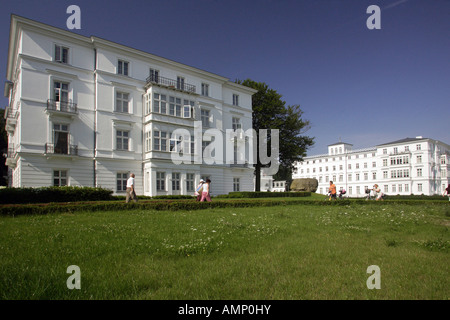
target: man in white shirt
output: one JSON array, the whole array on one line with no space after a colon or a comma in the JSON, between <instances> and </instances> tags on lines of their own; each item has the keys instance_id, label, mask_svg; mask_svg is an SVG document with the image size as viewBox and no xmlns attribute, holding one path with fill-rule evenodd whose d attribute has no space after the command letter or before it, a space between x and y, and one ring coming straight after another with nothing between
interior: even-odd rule
<instances>
[{"instance_id":1,"label":"man in white shirt","mask_svg":"<svg viewBox=\"0 0 450 320\"><path fill-rule=\"evenodd\" d=\"M126 202L127 204L130 200L131 199L135 202L137 202L137 197L135 191L135 177L134 173L131 173L131 174L128 180L127 179L126 197Z\"/></svg>"}]
</instances>

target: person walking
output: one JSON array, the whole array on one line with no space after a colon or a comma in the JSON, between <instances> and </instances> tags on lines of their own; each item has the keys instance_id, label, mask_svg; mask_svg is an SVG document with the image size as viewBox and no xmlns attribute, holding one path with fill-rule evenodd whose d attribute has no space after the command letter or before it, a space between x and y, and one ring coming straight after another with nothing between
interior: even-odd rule
<instances>
[{"instance_id":1,"label":"person walking","mask_svg":"<svg viewBox=\"0 0 450 320\"><path fill-rule=\"evenodd\" d=\"M131 198L135 203L136 202L138 201L137 198L135 191L135 177L134 173L131 173L131 174L128 180L127 179L126 198L126 203L129 203Z\"/></svg>"},{"instance_id":2,"label":"person walking","mask_svg":"<svg viewBox=\"0 0 450 320\"><path fill-rule=\"evenodd\" d=\"M202 196L202 192L204 181L203 179L200 179L199 183L194 194L196 197L196 201L200 201Z\"/></svg>"},{"instance_id":3,"label":"person walking","mask_svg":"<svg viewBox=\"0 0 450 320\"><path fill-rule=\"evenodd\" d=\"M450 202L450 184L448 184L448 186L444 191L443 195L444 197L446 193L449 199Z\"/></svg>"},{"instance_id":4,"label":"person walking","mask_svg":"<svg viewBox=\"0 0 450 320\"><path fill-rule=\"evenodd\" d=\"M203 185L202 192L202 196L200 201L202 202L206 200L207 202L211 202L210 193L210 186L211 180L209 179L207 179L205 183Z\"/></svg>"},{"instance_id":5,"label":"person walking","mask_svg":"<svg viewBox=\"0 0 450 320\"><path fill-rule=\"evenodd\" d=\"M336 195L336 187L333 182L334 181L330 181L330 185L329 190L330 196L329 200L331 200L333 198L335 200L337 200Z\"/></svg>"}]
</instances>

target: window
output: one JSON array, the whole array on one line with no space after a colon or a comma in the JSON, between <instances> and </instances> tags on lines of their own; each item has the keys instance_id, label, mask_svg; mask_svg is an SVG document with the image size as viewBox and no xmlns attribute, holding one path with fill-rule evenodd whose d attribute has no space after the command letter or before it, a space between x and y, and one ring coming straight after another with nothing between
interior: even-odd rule
<instances>
[{"instance_id":1,"label":"window","mask_svg":"<svg viewBox=\"0 0 450 320\"><path fill-rule=\"evenodd\" d=\"M202 108L201 112L201 116L202 126L208 128L210 127L210 114L209 110L203 110Z\"/></svg>"},{"instance_id":2,"label":"window","mask_svg":"<svg viewBox=\"0 0 450 320\"><path fill-rule=\"evenodd\" d=\"M375 168L376 166L376 162L372 162L372 167Z\"/></svg>"},{"instance_id":3,"label":"window","mask_svg":"<svg viewBox=\"0 0 450 320\"><path fill-rule=\"evenodd\" d=\"M157 93L154 93L153 98L153 112L157 113L166 114L167 110L167 99L166 95L161 95Z\"/></svg>"},{"instance_id":4,"label":"window","mask_svg":"<svg viewBox=\"0 0 450 320\"><path fill-rule=\"evenodd\" d=\"M53 186L67 186L67 171L63 170L54 170L53 173Z\"/></svg>"},{"instance_id":5,"label":"window","mask_svg":"<svg viewBox=\"0 0 450 320\"><path fill-rule=\"evenodd\" d=\"M351 164L348 164L348 169L351 170Z\"/></svg>"},{"instance_id":6,"label":"window","mask_svg":"<svg viewBox=\"0 0 450 320\"><path fill-rule=\"evenodd\" d=\"M53 135L54 153L59 154L69 154L69 130L68 125L62 124L54 124L53 127Z\"/></svg>"},{"instance_id":7,"label":"window","mask_svg":"<svg viewBox=\"0 0 450 320\"><path fill-rule=\"evenodd\" d=\"M167 134L168 133L155 130L153 133L153 150L156 151L167 151Z\"/></svg>"},{"instance_id":8,"label":"window","mask_svg":"<svg viewBox=\"0 0 450 320\"><path fill-rule=\"evenodd\" d=\"M182 90L184 90L185 84L185 79L182 77L178 76L177 79L177 89Z\"/></svg>"},{"instance_id":9,"label":"window","mask_svg":"<svg viewBox=\"0 0 450 320\"><path fill-rule=\"evenodd\" d=\"M179 98L175 98L175 114L177 117L181 117L181 109L182 111L181 103L181 99Z\"/></svg>"},{"instance_id":10,"label":"window","mask_svg":"<svg viewBox=\"0 0 450 320\"><path fill-rule=\"evenodd\" d=\"M165 191L165 173L163 172L156 172L156 187L157 191Z\"/></svg>"},{"instance_id":11,"label":"window","mask_svg":"<svg viewBox=\"0 0 450 320\"><path fill-rule=\"evenodd\" d=\"M154 69L150 68L149 73L150 78L149 76L151 82L154 82L159 83L159 71Z\"/></svg>"},{"instance_id":12,"label":"window","mask_svg":"<svg viewBox=\"0 0 450 320\"><path fill-rule=\"evenodd\" d=\"M446 156L447 155L442 155L440 158L440 164L445 165L447 163Z\"/></svg>"},{"instance_id":13,"label":"window","mask_svg":"<svg viewBox=\"0 0 450 320\"><path fill-rule=\"evenodd\" d=\"M417 144L416 146L416 150L421 150L421 144Z\"/></svg>"},{"instance_id":14,"label":"window","mask_svg":"<svg viewBox=\"0 0 450 320\"><path fill-rule=\"evenodd\" d=\"M418 184L417 186L418 192L422 192L423 191L423 187L422 184Z\"/></svg>"},{"instance_id":15,"label":"window","mask_svg":"<svg viewBox=\"0 0 450 320\"><path fill-rule=\"evenodd\" d=\"M383 166L388 166L388 159L383 159Z\"/></svg>"},{"instance_id":16,"label":"window","mask_svg":"<svg viewBox=\"0 0 450 320\"><path fill-rule=\"evenodd\" d=\"M115 111L117 112L128 113L129 111L129 94L127 93L120 92L116 92L116 107Z\"/></svg>"},{"instance_id":17,"label":"window","mask_svg":"<svg viewBox=\"0 0 450 320\"><path fill-rule=\"evenodd\" d=\"M405 146L405 152L408 152L409 150L409 146Z\"/></svg>"},{"instance_id":18,"label":"window","mask_svg":"<svg viewBox=\"0 0 450 320\"><path fill-rule=\"evenodd\" d=\"M348 174L348 181L351 182L352 180L352 174Z\"/></svg>"},{"instance_id":19,"label":"window","mask_svg":"<svg viewBox=\"0 0 450 320\"><path fill-rule=\"evenodd\" d=\"M240 191L240 178L233 178L233 191L236 192Z\"/></svg>"},{"instance_id":20,"label":"window","mask_svg":"<svg viewBox=\"0 0 450 320\"><path fill-rule=\"evenodd\" d=\"M128 151L129 149L129 133L128 131L116 130L116 149L119 150Z\"/></svg>"},{"instance_id":21,"label":"window","mask_svg":"<svg viewBox=\"0 0 450 320\"><path fill-rule=\"evenodd\" d=\"M388 189L388 185L384 185L384 192L386 192L387 194L389 187Z\"/></svg>"},{"instance_id":22,"label":"window","mask_svg":"<svg viewBox=\"0 0 450 320\"><path fill-rule=\"evenodd\" d=\"M356 181L359 181L360 179L360 174L358 173L356 173Z\"/></svg>"},{"instance_id":23,"label":"window","mask_svg":"<svg viewBox=\"0 0 450 320\"><path fill-rule=\"evenodd\" d=\"M387 154L387 149L383 149L383 154Z\"/></svg>"},{"instance_id":24,"label":"window","mask_svg":"<svg viewBox=\"0 0 450 320\"><path fill-rule=\"evenodd\" d=\"M383 178L386 179L388 178L388 171L383 171Z\"/></svg>"},{"instance_id":25,"label":"window","mask_svg":"<svg viewBox=\"0 0 450 320\"><path fill-rule=\"evenodd\" d=\"M180 189L180 173L172 173L172 190L175 191L179 191Z\"/></svg>"},{"instance_id":26,"label":"window","mask_svg":"<svg viewBox=\"0 0 450 320\"><path fill-rule=\"evenodd\" d=\"M177 136L179 137L171 138L169 141L169 151L172 152L181 152L181 144L182 138L181 136Z\"/></svg>"},{"instance_id":27,"label":"window","mask_svg":"<svg viewBox=\"0 0 450 320\"><path fill-rule=\"evenodd\" d=\"M356 163L356 169L359 169L359 163Z\"/></svg>"},{"instance_id":28,"label":"window","mask_svg":"<svg viewBox=\"0 0 450 320\"><path fill-rule=\"evenodd\" d=\"M417 158L417 163L422 163L422 156L420 155L418 156L417 156L416 160Z\"/></svg>"},{"instance_id":29,"label":"window","mask_svg":"<svg viewBox=\"0 0 450 320\"><path fill-rule=\"evenodd\" d=\"M372 175L372 179L374 180L378 179L376 177L376 172L373 172Z\"/></svg>"},{"instance_id":30,"label":"window","mask_svg":"<svg viewBox=\"0 0 450 320\"><path fill-rule=\"evenodd\" d=\"M128 175L127 173L117 173L116 180L116 184L117 188L116 191L119 192L125 192L126 190L127 181Z\"/></svg>"},{"instance_id":31,"label":"window","mask_svg":"<svg viewBox=\"0 0 450 320\"><path fill-rule=\"evenodd\" d=\"M145 152L150 152L151 150L151 133L152 132L148 131L146 132L145 133Z\"/></svg>"},{"instance_id":32,"label":"window","mask_svg":"<svg viewBox=\"0 0 450 320\"><path fill-rule=\"evenodd\" d=\"M201 95L204 96L209 96L209 84L203 83L201 85Z\"/></svg>"},{"instance_id":33,"label":"window","mask_svg":"<svg viewBox=\"0 0 450 320\"><path fill-rule=\"evenodd\" d=\"M364 180L366 180L367 182L368 178L368 173L364 173Z\"/></svg>"},{"instance_id":34,"label":"window","mask_svg":"<svg viewBox=\"0 0 450 320\"><path fill-rule=\"evenodd\" d=\"M55 45L55 55L54 60L57 62L68 64L69 54L69 48L58 45Z\"/></svg>"},{"instance_id":35,"label":"window","mask_svg":"<svg viewBox=\"0 0 450 320\"><path fill-rule=\"evenodd\" d=\"M69 102L69 83L66 83L58 81L54 81L54 93L53 97L54 101L59 102L65 102L65 103Z\"/></svg>"},{"instance_id":36,"label":"window","mask_svg":"<svg viewBox=\"0 0 450 320\"><path fill-rule=\"evenodd\" d=\"M393 153L396 154L398 153L398 148L396 147L393 148Z\"/></svg>"},{"instance_id":37,"label":"window","mask_svg":"<svg viewBox=\"0 0 450 320\"><path fill-rule=\"evenodd\" d=\"M194 101L184 100L183 107L183 118L191 118L191 109L192 109L194 105Z\"/></svg>"},{"instance_id":38,"label":"window","mask_svg":"<svg viewBox=\"0 0 450 320\"><path fill-rule=\"evenodd\" d=\"M118 65L117 74L128 76L129 74L129 62L121 60L118 60Z\"/></svg>"},{"instance_id":39,"label":"window","mask_svg":"<svg viewBox=\"0 0 450 320\"><path fill-rule=\"evenodd\" d=\"M186 178L186 191L191 192L195 191L194 190L194 174L190 173L187 173Z\"/></svg>"},{"instance_id":40,"label":"window","mask_svg":"<svg viewBox=\"0 0 450 320\"><path fill-rule=\"evenodd\" d=\"M240 118L234 117L232 119L232 129L235 130L242 129L242 124L241 126Z\"/></svg>"},{"instance_id":41,"label":"window","mask_svg":"<svg viewBox=\"0 0 450 320\"><path fill-rule=\"evenodd\" d=\"M417 170L417 175L418 177L422 177L422 170L423 169L419 168Z\"/></svg>"},{"instance_id":42,"label":"window","mask_svg":"<svg viewBox=\"0 0 450 320\"><path fill-rule=\"evenodd\" d=\"M233 94L233 105L235 106L239 106L239 95L235 94Z\"/></svg>"},{"instance_id":43,"label":"window","mask_svg":"<svg viewBox=\"0 0 450 320\"><path fill-rule=\"evenodd\" d=\"M404 190L405 192L409 192L409 185L407 184L404 185Z\"/></svg>"}]
</instances>

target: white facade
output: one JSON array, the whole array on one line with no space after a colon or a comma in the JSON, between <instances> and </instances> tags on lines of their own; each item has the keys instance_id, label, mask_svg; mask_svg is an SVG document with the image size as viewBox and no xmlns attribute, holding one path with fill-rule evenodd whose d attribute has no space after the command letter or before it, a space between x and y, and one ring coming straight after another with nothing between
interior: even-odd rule
<instances>
[{"instance_id":1,"label":"white facade","mask_svg":"<svg viewBox=\"0 0 450 320\"><path fill-rule=\"evenodd\" d=\"M223 194L238 188L243 191L253 191L253 168L245 165L220 163L208 164L202 162L194 163L194 159L208 143L194 144L198 136L209 136L206 131L213 128L224 136L227 129L249 129L252 125L252 96L255 90L230 82L227 78L96 37L86 37L13 15L11 19L10 39L5 94L10 99L5 114L9 148L6 163L10 169L10 185L14 187L34 187L60 185L101 187L113 190L115 194L123 193L130 173L135 173L137 193L143 195L192 194L200 178L211 178L211 194ZM182 148L189 153L192 161L186 164L175 164L171 157ZM177 129L184 129L185 137L171 135ZM223 142L222 151L230 153ZM194 130L201 120L203 126Z\"/></svg>"},{"instance_id":2,"label":"white facade","mask_svg":"<svg viewBox=\"0 0 450 320\"><path fill-rule=\"evenodd\" d=\"M316 178L319 182L317 193L325 194L328 192L329 182L333 181L338 190L342 189L346 190L349 197L363 197L367 188L371 189L376 182L384 193L388 195L408 195L412 194L419 195L427 195L442 194L449 182L450 154L450 146L442 142L432 139L420 137L404 139L361 150L352 150L352 144L339 142L328 146L328 154L305 157L303 162L296 164L296 171L292 179L303 178Z\"/></svg>"}]
</instances>

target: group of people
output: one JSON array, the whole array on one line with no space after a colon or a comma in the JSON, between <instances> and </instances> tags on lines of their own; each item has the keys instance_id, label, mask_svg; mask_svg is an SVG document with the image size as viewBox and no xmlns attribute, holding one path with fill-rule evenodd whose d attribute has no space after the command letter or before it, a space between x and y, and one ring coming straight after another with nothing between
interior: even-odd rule
<instances>
[{"instance_id":1,"label":"group of people","mask_svg":"<svg viewBox=\"0 0 450 320\"><path fill-rule=\"evenodd\" d=\"M210 187L211 181L212 180L208 179L205 181L202 179L200 179L200 182L196 189L195 194L197 196L196 200L202 202L206 200L207 202L211 202L210 191ZM131 172L130 176L127 181L126 190L126 203L129 203L132 199L134 202L138 202L135 190L135 174Z\"/></svg>"},{"instance_id":2,"label":"group of people","mask_svg":"<svg viewBox=\"0 0 450 320\"><path fill-rule=\"evenodd\" d=\"M210 191L210 187L211 181L212 180L208 179L205 181L202 179L200 179L199 184L194 194L197 196L196 200L202 202L206 200L207 202L211 202Z\"/></svg>"},{"instance_id":3,"label":"group of people","mask_svg":"<svg viewBox=\"0 0 450 320\"><path fill-rule=\"evenodd\" d=\"M383 200L383 198L384 194L382 193L380 188L379 188L378 184L374 184L373 189L366 189L366 194L367 192L369 196L370 195L370 191L373 191L373 193L377 201L379 200ZM337 195L336 186L333 182L334 181L330 181L329 194L329 200L333 199L335 200L337 199ZM345 194L345 190L341 190L341 194Z\"/></svg>"}]
</instances>

